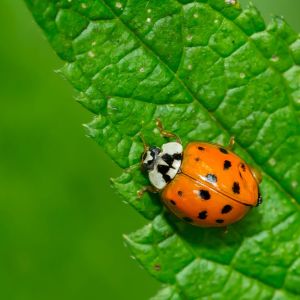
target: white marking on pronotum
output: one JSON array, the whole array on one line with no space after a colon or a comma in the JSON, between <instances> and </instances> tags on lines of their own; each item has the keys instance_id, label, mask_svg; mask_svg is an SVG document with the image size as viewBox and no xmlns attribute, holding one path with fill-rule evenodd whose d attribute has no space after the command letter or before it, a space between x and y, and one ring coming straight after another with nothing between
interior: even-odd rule
<instances>
[{"instance_id":1,"label":"white marking on pronotum","mask_svg":"<svg viewBox=\"0 0 300 300\"><path fill-rule=\"evenodd\" d=\"M152 185L157 188L159 189L163 189L166 185L167 184L163 178L163 175L160 173L155 169L149 172L149 179Z\"/></svg>"},{"instance_id":2,"label":"white marking on pronotum","mask_svg":"<svg viewBox=\"0 0 300 300\"><path fill-rule=\"evenodd\" d=\"M175 154L176 153L182 153L183 149L182 145L180 143L174 142L168 142L170 143L163 144L162 147L162 155L166 153L167 153L171 155Z\"/></svg>"}]
</instances>

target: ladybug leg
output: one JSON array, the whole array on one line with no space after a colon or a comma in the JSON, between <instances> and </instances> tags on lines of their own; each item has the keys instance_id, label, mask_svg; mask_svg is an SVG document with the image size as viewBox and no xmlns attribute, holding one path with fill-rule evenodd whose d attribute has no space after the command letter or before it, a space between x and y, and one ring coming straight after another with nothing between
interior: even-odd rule
<instances>
[{"instance_id":1,"label":"ladybug leg","mask_svg":"<svg viewBox=\"0 0 300 300\"><path fill-rule=\"evenodd\" d=\"M262 181L262 173L256 168L252 166L249 166L250 169L254 177L258 184L260 184Z\"/></svg>"},{"instance_id":2,"label":"ladybug leg","mask_svg":"<svg viewBox=\"0 0 300 300\"><path fill-rule=\"evenodd\" d=\"M144 193L148 192L153 193L158 193L161 191L153 186L148 185L150 186L145 186L138 191L137 194L139 199L141 199L144 194Z\"/></svg>"},{"instance_id":3,"label":"ladybug leg","mask_svg":"<svg viewBox=\"0 0 300 300\"><path fill-rule=\"evenodd\" d=\"M231 136L229 142L229 143L227 147L228 150L232 150L234 147L235 141L235 137L233 136Z\"/></svg>"},{"instance_id":4,"label":"ladybug leg","mask_svg":"<svg viewBox=\"0 0 300 300\"><path fill-rule=\"evenodd\" d=\"M170 138L175 138L178 143L182 144L181 139L175 134L164 129L163 125L160 119L157 119L156 121L156 125L160 132L160 133L163 137Z\"/></svg>"}]
</instances>

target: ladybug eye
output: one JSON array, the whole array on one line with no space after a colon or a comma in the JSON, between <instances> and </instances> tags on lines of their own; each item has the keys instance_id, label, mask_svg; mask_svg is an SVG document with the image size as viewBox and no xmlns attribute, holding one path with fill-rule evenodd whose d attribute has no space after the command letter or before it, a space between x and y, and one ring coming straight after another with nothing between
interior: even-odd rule
<instances>
[{"instance_id":1,"label":"ladybug eye","mask_svg":"<svg viewBox=\"0 0 300 300\"><path fill-rule=\"evenodd\" d=\"M152 156L154 157L158 155L161 151L160 148L159 148L155 146L151 146L153 147L149 147L151 148L149 149Z\"/></svg>"}]
</instances>

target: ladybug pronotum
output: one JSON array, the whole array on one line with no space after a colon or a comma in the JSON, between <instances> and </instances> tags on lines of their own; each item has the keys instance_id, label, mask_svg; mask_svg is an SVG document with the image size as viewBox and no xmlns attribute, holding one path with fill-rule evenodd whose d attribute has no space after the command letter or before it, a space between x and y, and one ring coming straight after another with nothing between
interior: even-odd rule
<instances>
[{"instance_id":1,"label":"ladybug pronotum","mask_svg":"<svg viewBox=\"0 0 300 300\"><path fill-rule=\"evenodd\" d=\"M139 193L140 197L145 191L156 192L160 192L162 200L165 206L180 219L193 225L203 227L221 227L229 225L238 221L244 217L251 208L259 205L262 201L259 191L259 184L261 181L261 176L259 172L250 166L237 155L231 151L234 141L232 137L229 147L225 147L215 144L203 142L190 142L184 149L179 138L174 134L164 130L160 121L158 119L157 124L162 136L178 138L176 142L170 142L163 144L161 148L144 146L146 147L142 156L142 167L148 174L151 185L142 189Z\"/></svg>"}]
</instances>

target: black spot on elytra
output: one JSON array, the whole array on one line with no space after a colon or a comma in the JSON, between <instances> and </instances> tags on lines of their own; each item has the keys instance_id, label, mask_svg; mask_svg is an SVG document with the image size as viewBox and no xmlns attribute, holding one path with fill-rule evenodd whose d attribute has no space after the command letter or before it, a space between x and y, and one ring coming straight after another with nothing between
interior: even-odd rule
<instances>
[{"instance_id":1,"label":"black spot on elytra","mask_svg":"<svg viewBox=\"0 0 300 300\"><path fill-rule=\"evenodd\" d=\"M229 160L225 160L224 163L223 168L224 166L224 170L228 170L232 165L230 161Z\"/></svg>"},{"instance_id":2,"label":"black spot on elytra","mask_svg":"<svg viewBox=\"0 0 300 300\"><path fill-rule=\"evenodd\" d=\"M244 172L246 171L246 167L244 163L241 163L241 167Z\"/></svg>"},{"instance_id":3,"label":"black spot on elytra","mask_svg":"<svg viewBox=\"0 0 300 300\"><path fill-rule=\"evenodd\" d=\"M221 213L223 214L227 214L228 213L232 210L232 206L230 205L225 205L222 209Z\"/></svg>"},{"instance_id":4,"label":"black spot on elytra","mask_svg":"<svg viewBox=\"0 0 300 300\"><path fill-rule=\"evenodd\" d=\"M205 190L201 190L203 189L199 190L199 196L204 200L209 200L211 196L210 195L209 191Z\"/></svg>"},{"instance_id":5,"label":"black spot on elytra","mask_svg":"<svg viewBox=\"0 0 300 300\"><path fill-rule=\"evenodd\" d=\"M197 157L195 159L196 162L200 161L200 159L201 158Z\"/></svg>"},{"instance_id":6,"label":"black spot on elytra","mask_svg":"<svg viewBox=\"0 0 300 300\"><path fill-rule=\"evenodd\" d=\"M211 174L207 174L206 176L206 180L211 183L216 183L217 181L217 177L215 175Z\"/></svg>"},{"instance_id":7,"label":"black spot on elytra","mask_svg":"<svg viewBox=\"0 0 300 300\"><path fill-rule=\"evenodd\" d=\"M220 152L225 153L223 154L228 154L228 151L227 150L223 148L219 148Z\"/></svg>"},{"instance_id":8,"label":"black spot on elytra","mask_svg":"<svg viewBox=\"0 0 300 300\"><path fill-rule=\"evenodd\" d=\"M199 145L198 150L203 151L205 150L205 148L201 146L200 147Z\"/></svg>"},{"instance_id":9,"label":"black spot on elytra","mask_svg":"<svg viewBox=\"0 0 300 300\"><path fill-rule=\"evenodd\" d=\"M224 220L222 219L217 219L216 222L217 223L222 224L220 223L224 223Z\"/></svg>"},{"instance_id":10,"label":"black spot on elytra","mask_svg":"<svg viewBox=\"0 0 300 300\"><path fill-rule=\"evenodd\" d=\"M162 159L170 166L172 166L174 160L172 156L166 153L162 156Z\"/></svg>"},{"instance_id":11,"label":"black spot on elytra","mask_svg":"<svg viewBox=\"0 0 300 300\"><path fill-rule=\"evenodd\" d=\"M232 187L232 191L236 194L240 194L240 186L238 182L234 182Z\"/></svg>"},{"instance_id":12,"label":"black spot on elytra","mask_svg":"<svg viewBox=\"0 0 300 300\"><path fill-rule=\"evenodd\" d=\"M170 200L170 203L175 206L176 204L176 202L174 200Z\"/></svg>"},{"instance_id":13,"label":"black spot on elytra","mask_svg":"<svg viewBox=\"0 0 300 300\"><path fill-rule=\"evenodd\" d=\"M180 197L184 194L183 193L182 191L178 191L177 193Z\"/></svg>"},{"instance_id":14,"label":"black spot on elytra","mask_svg":"<svg viewBox=\"0 0 300 300\"><path fill-rule=\"evenodd\" d=\"M258 193L258 196L257 203L256 207L258 207L263 201L262 197L260 193Z\"/></svg>"},{"instance_id":15,"label":"black spot on elytra","mask_svg":"<svg viewBox=\"0 0 300 300\"><path fill-rule=\"evenodd\" d=\"M202 220L206 219L207 217L207 211L205 210L203 211L202 211L198 214L198 218Z\"/></svg>"},{"instance_id":16,"label":"black spot on elytra","mask_svg":"<svg viewBox=\"0 0 300 300\"><path fill-rule=\"evenodd\" d=\"M185 221L190 223L194 221L189 217L183 217L182 219Z\"/></svg>"}]
</instances>

